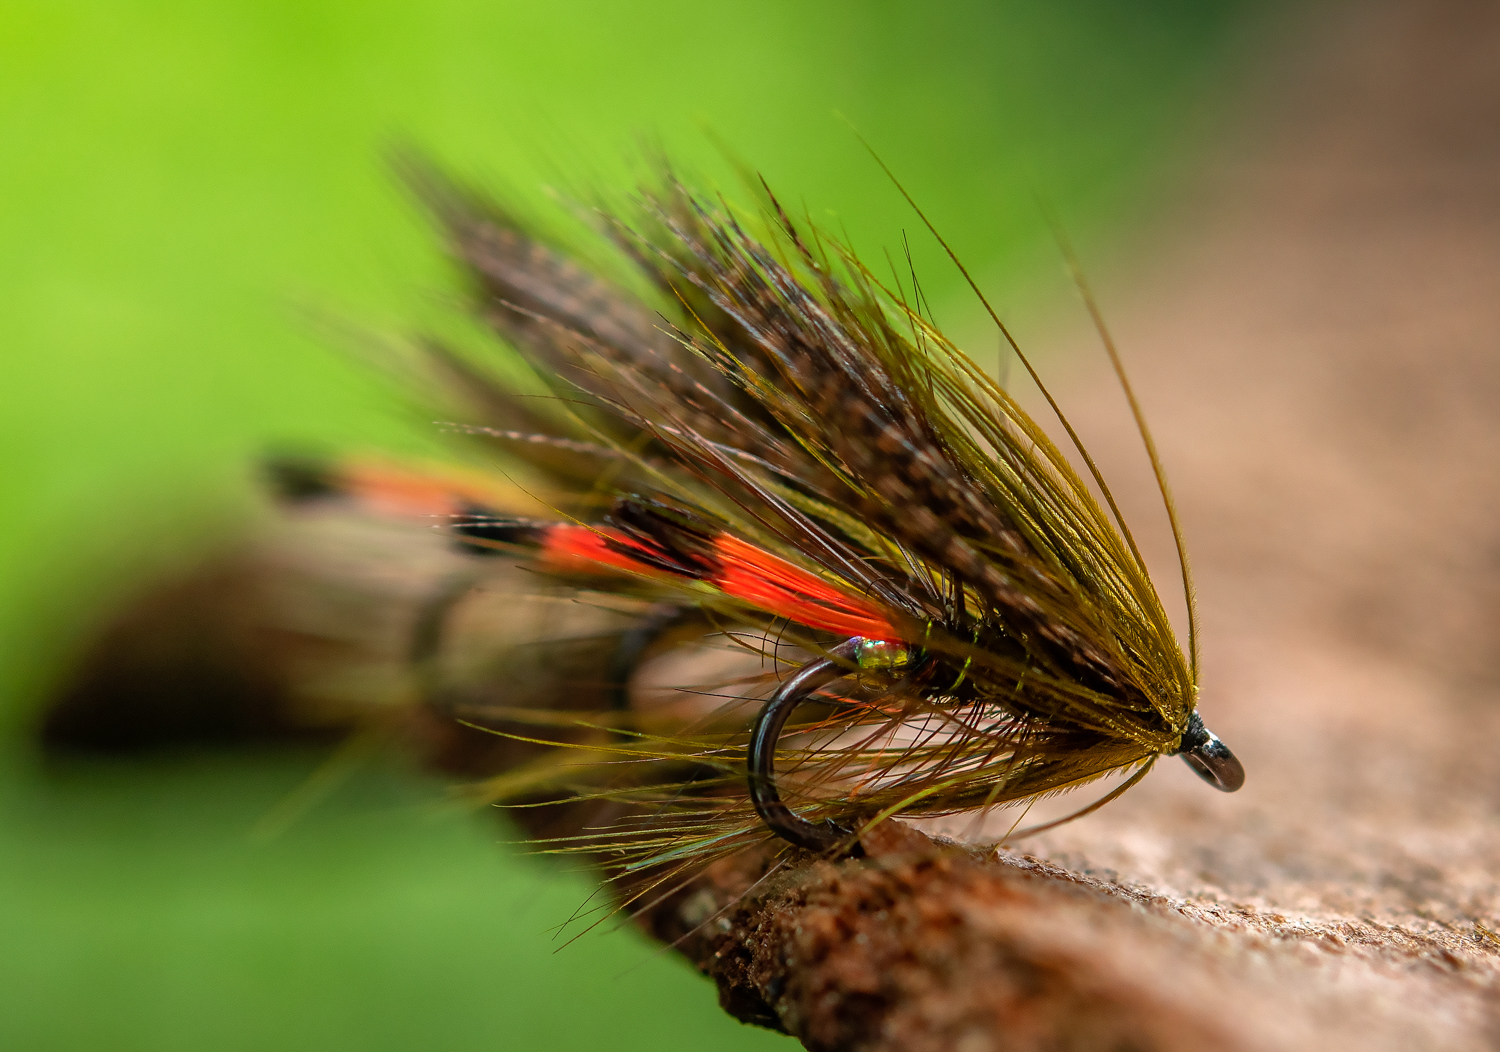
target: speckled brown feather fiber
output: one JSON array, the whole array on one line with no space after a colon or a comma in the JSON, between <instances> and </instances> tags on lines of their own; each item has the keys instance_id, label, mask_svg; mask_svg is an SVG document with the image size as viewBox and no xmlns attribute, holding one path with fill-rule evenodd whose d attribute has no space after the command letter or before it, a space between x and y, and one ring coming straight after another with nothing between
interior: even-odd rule
<instances>
[{"instance_id":1,"label":"speckled brown feather fiber","mask_svg":"<svg viewBox=\"0 0 1500 1052\"><path fill-rule=\"evenodd\" d=\"M407 178L434 216L470 293L470 309L503 341L489 385L441 350L436 364L462 381L455 400L500 410L464 429L479 438L510 436L509 419L529 413L504 370L524 368L554 397L541 399L558 442L512 442L509 450L591 528L509 552L583 591L641 598L694 611L708 633L752 656L738 685L720 684L718 711L664 724L642 710L609 758L556 766L558 795L611 796L642 820L539 847L613 856L619 872L692 865L772 835L789 837L786 822L848 830L898 814L954 814L1068 791L1115 774L1139 779L1160 755L1181 752L1194 723L1195 675L1124 525L1111 517L1045 430L989 375L842 246L807 221L794 221L765 187L754 213L692 191L666 169L626 207L593 215L639 269L633 280L662 292L654 302L632 298L630 275L596 279L486 196L417 160L405 161ZM816 660L851 636L900 645L900 662L828 691L845 693L783 758L774 789L795 802L779 828L756 799L750 716L768 673ZM587 486L556 476L535 458L595 441L613 461ZM866 610L856 621L823 619L823 603ZM491 715L521 720L500 690ZM802 582L789 590L767 583L787 574ZM738 554L720 558L718 537Z\"/></svg>"}]
</instances>

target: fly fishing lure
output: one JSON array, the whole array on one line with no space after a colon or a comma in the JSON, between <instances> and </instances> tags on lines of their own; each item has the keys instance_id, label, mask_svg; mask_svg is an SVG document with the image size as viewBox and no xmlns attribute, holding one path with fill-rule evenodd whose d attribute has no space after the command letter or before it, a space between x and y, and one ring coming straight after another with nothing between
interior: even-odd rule
<instances>
[{"instance_id":1,"label":"fly fishing lure","mask_svg":"<svg viewBox=\"0 0 1500 1052\"><path fill-rule=\"evenodd\" d=\"M417 164L408 175L439 221L469 281L478 315L526 360L553 397L521 397L470 358L432 341L424 350L450 396L483 419L458 430L503 446L559 511L554 521L517 517L456 492L448 505L461 544L533 567L541 586L630 613L610 669L615 707L591 724L605 734L583 745L516 725L560 726L557 715L490 704L486 715L512 735L586 752L539 768L521 796L608 801L610 822L553 847L610 854L626 872L701 859L772 835L816 853L858 854L860 830L893 815L945 815L1029 802L1115 774L1125 780L1076 818L1134 786L1162 755L1179 755L1219 790L1240 788L1243 768L1198 716L1196 626L1185 658L1135 543L1095 465L1058 412L1101 497L1003 386L958 350L908 298L811 225L794 222L767 189L756 222L665 178L629 219L605 214L603 226L655 291L638 297L588 272L485 197ZM739 659L716 679L678 686L697 706L653 706L634 699L632 679L689 644ZM1031 365L997 317L994 322L1043 391Z\"/></svg>"}]
</instances>

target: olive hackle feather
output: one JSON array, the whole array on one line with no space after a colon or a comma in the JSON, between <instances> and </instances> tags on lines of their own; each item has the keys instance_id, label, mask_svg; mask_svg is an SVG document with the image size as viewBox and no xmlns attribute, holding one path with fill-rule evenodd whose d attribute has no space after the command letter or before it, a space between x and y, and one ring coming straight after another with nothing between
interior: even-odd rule
<instances>
[{"instance_id":1,"label":"olive hackle feather","mask_svg":"<svg viewBox=\"0 0 1500 1052\"><path fill-rule=\"evenodd\" d=\"M504 721L506 733L558 745L556 752L490 786L492 799L609 801L609 822L543 848L593 853L625 872L669 873L768 836L745 789L751 717L796 666L832 653L838 664L787 731L776 758L780 793L799 818L853 831L892 815L943 815L1029 801L1117 774L1133 785L1158 757L1198 746L1196 661L1186 660L1147 569L1090 458L1087 481L1003 386L958 350L911 301L811 224L794 223L768 189L749 218L664 176L626 215L600 213L600 225L646 280L639 296L573 262L495 204L418 161L404 171L437 218L467 279L476 315L522 355L555 398L520 398L474 358L430 340L422 346L464 430L522 463L552 499L578 550L598 550L609 567L550 563L498 527L487 542L536 564L543 586L669 612L701 642L749 657L737 672L693 688L715 698L687 715L632 708L586 716L509 708L502 697L465 715L479 725ZM833 615L797 613L835 609L888 626L880 648L852 649ZM594 728L585 741L547 728ZM754 574L776 578L758 592Z\"/></svg>"}]
</instances>

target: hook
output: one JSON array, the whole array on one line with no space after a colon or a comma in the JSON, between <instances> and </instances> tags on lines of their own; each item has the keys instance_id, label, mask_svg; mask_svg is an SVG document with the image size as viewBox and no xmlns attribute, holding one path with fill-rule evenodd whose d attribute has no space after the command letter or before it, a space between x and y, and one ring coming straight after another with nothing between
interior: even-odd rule
<instances>
[{"instance_id":1,"label":"hook","mask_svg":"<svg viewBox=\"0 0 1500 1052\"><path fill-rule=\"evenodd\" d=\"M748 781L751 800L757 813L769 829L783 840L813 852L857 857L863 854L855 833L829 819L819 823L811 822L794 813L782 800L776 784L774 767L777 741L788 719L797 706L823 686L856 670L863 639L856 636L830 650L825 657L807 663L783 683L762 708L755 723L747 751Z\"/></svg>"}]
</instances>

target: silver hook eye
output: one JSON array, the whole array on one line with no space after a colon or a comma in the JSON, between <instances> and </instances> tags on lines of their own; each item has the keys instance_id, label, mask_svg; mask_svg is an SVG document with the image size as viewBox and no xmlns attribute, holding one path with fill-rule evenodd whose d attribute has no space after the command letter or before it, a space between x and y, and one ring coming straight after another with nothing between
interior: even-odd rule
<instances>
[{"instance_id":1,"label":"silver hook eye","mask_svg":"<svg viewBox=\"0 0 1500 1052\"><path fill-rule=\"evenodd\" d=\"M1241 788L1245 780L1245 772L1241 763L1221 740L1204 726L1201 716L1195 712L1190 716L1188 727L1184 733L1178 753L1199 776L1220 791L1233 792Z\"/></svg>"}]
</instances>

